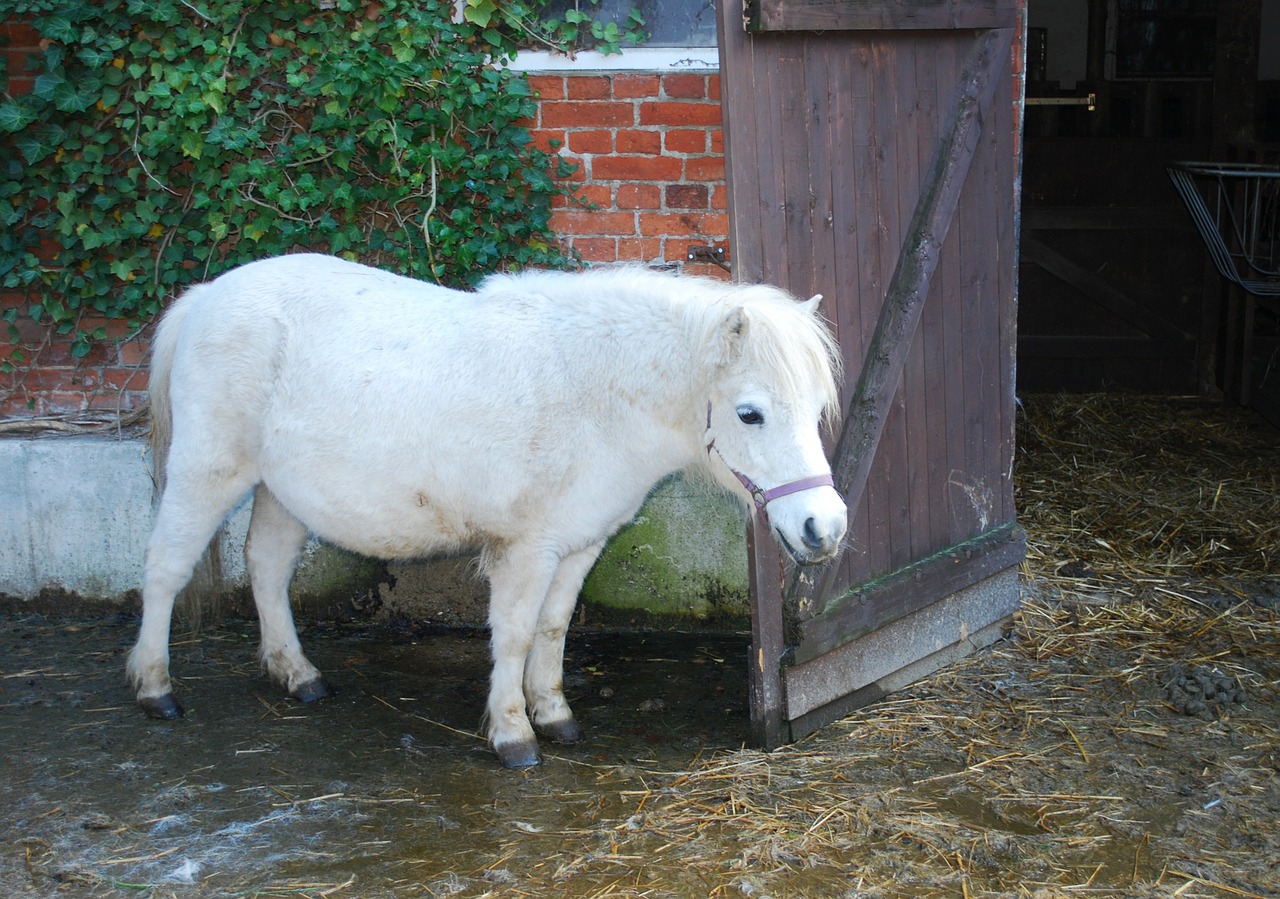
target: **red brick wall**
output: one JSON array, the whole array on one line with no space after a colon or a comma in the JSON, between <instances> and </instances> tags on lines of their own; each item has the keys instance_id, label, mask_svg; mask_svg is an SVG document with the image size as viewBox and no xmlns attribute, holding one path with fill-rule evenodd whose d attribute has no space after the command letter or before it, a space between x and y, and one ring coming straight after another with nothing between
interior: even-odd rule
<instances>
[{"instance_id":1,"label":"red brick wall","mask_svg":"<svg viewBox=\"0 0 1280 899\"><path fill-rule=\"evenodd\" d=\"M38 52L40 39L37 32L28 25L13 21L0 21L0 55L6 58L9 77L9 93L16 95L26 94L33 88L34 78L25 74L26 60L31 54Z\"/></svg>"},{"instance_id":2,"label":"red brick wall","mask_svg":"<svg viewBox=\"0 0 1280 899\"><path fill-rule=\"evenodd\" d=\"M16 310L17 344L9 344L8 323L0 323L0 362L9 362L16 370L0 373L0 418L25 417L73 412L123 412L137 407L146 399L147 375L144 365L146 342L141 336L130 339L124 322L107 320L88 312L76 323L79 329L90 333L101 327L108 337L80 359L71 355L71 335L52 334L46 326L25 315L28 304L22 293L0 289L0 311ZM33 78L25 73L27 58L41 50L39 35L29 26L15 22L0 22L0 52L6 57L9 93L16 95L27 93L33 88Z\"/></svg>"},{"instance_id":3,"label":"red brick wall","mask_svg":"<svg viewBox=\"0 0 1280 899\"><path fill-rule=\"evenodd\" d=\"M530 75L530 83L542 100L533 133L538 144L577 163L578 198L597 207L589 209L565 203L553 214L552 227L583 259L592 262L630 261L683 264L689 244L725 246L728 236L718 75L711 73L556 74ZM713 265L687 265L685 270L701 274L724 274Z\"/></svg>"},{"instance_id":4,"label":"red brick wall","mask_svg":"<svg viewBox=\"0 0 1280 899\"><path fill-rule=\"evenodd\" d=\"M579 199L595 208L561 202L551 223L557 233L588 262L633 261L683 263L688 244L727 244L727 223L718 77L714 74L656 74L625 72L604 74L553 74L529 76L543 103L532 130L539 145L548 149L556 141L561 153L581 165L574 179ZM0 310L17 307L20 338L16 348L0 335L0 362L18 350L27 362L0 376L0 419L101 411L129 411L144 402L146 394L146 333L127 340L122 323L83 318L78 327L87 332L104 325L109 337L80 360L71 355L70 335L53 335L23 314L27 303L19 293L0 291ZM36 47L37 35L23 26L3 25L3 34L9 36L10 89L30 90L30 82L12 76ZM715 266L689 265L689 272L723 274Z\"/></svg>"}]
</instances>

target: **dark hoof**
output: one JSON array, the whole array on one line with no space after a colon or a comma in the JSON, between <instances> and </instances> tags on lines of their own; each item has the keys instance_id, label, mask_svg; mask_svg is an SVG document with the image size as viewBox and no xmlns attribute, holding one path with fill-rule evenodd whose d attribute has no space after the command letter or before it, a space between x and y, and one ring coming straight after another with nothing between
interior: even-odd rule
<instances>
[{"instance_id":1,"label":"dark hoof","mask_svg":"<svg viewBox=\"0 0 1280 899\"><path fill-rule=\"evenodd\" d=\"M138 703L148 717L160 720L175 720L182 717L185 711L171 693L156 697L139 697Z\"/></svg>"},{"instance_id":2,"label":"dark hoof","mask_svg":"<svg viewBox=\"0 0 1280 899\"><path fill-rule=\"evenodd\" d=\"M334 696L335 692L322 677L300 685L291 692L292 698L304 704L308 704Z\"/></svg>"},{"instance_id":3,"label":"dark hoof","mask_svg":"<svg viewBox=\"0 0 1280 899\"><path fill-rule=\"evenodd\" d=\"M580 742L583 738L583 731L575 719L570 718L565 720L534 725L539 733L556 743L568 744Z\"/></svg>"},{"instance_id":4,"label":"dark hoof","mask_svg":"<svg viewBox=\"0 0 1280 899\"><path fill-rule=\"evenodd\" d=\"M532 767L541 763L541 757L536 741L531 740L495 746L494 750L504 767L511 769L520 769Z\"/></svg>"}]
</instances>

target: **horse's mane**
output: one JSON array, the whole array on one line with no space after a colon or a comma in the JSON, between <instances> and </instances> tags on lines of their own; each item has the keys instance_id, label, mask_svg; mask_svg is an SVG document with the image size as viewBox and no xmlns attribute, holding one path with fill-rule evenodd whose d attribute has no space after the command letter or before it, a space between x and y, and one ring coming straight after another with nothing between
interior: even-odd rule
<instances>
[{"instance_id":1,"label":"horse's mane","mask_svg":"<svg viewBox=\"0 0 1280 899\"><path fill-rule=\"evenodd\" d=\"M774 373L775 385L785 396L794 399L815 389L821 392L824 416L831 423L839 416L838 386L842 373L842 356L838 345L828 329L818 316L808 311L803 303L785 291L769 285L733 285L725 298L726 306L741 305L748 313L752 322L743 349L752 358L754 367Z\"/></svg>"},{"instance_id":2,"label":"horse's mane","mask_svg":"<svg viewBox=\"0 0 1280 899\"><path fill-rule=\"evenodd\" d=\"M575 272L535 270L489 276L479 287L479 294L488 295L533 291L556 296L572 295L596 302L607 295L617 298L617 308L634 308L657 303L680 317L695 346L711 348L721 339L720 331L729 312L740 305L747 313L750 321L742 348L752 368L772 373L772 383L790 401L820 390L826 419L833 422L839 414L838 386L841 376L841 355L838 345L822 320L788 292L774 286L734 284L712 278L663 272L639 265L611 265Z\"/></svg>"}]
</instances>

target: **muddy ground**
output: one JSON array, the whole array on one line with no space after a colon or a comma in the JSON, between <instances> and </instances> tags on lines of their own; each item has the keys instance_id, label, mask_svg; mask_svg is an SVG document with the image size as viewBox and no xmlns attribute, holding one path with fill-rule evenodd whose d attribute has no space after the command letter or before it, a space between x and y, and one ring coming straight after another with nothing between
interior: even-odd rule
<instances>
[{"instance_id":1,"label":"muddy ground","mask_svg":"<svg viewBox=\"0 0 1280 899\"><path fill-rule=\"evenodd\" d=\"M283 699L255 670L252 626L220 629L174 647L188 717L172 725L143 719L119 679L134 627L129 618L70 622L10 618L0 634L0 883L4 896L995 896L1280 896L1280 646L1242 642L1250 620L1267 624L1276 613L1256 604L1232 608L1247 628L1216 636L1211 625L1231 610L1192 604L1170 619L1162 609L1101 601L1044 603L1029 595L1018 626L1005 643L771 756L739 747L747 724L739 638L595 635L573 641L569 686L589 737L580 747L551 748L544 766L528 772L503 771L474 733L487 665L482 635L313 630L304 639L341 690L335 700L304 708ZM1178 679L1210 670L1236 685L1212 712L1187 715L1169 689ZM1192 639L1176 650L1167 635L1130 646L1135 615Z\"/></svg>"},{"instance_id":2,"label":"muddy ground","mask_svg":"<svg viewBox=\"0 0 1280 899\"><path fill-rule=\"evenodd\" d=\"M1132 408L1106 400L1114 435L1062 433L1063 408L1033 408L1021 442L1049 462L1021 472L1020 509L1030 537L1022 610L998 644L774 754L746 749L745 636L574 634L565 686L588 736L580 746L548 749L546 764L526 772L503 771L475 734L488 666L482 633L312 627L302 636L309 653L341 691L335 699L306 708L285 700L256 670L256 625L237 621L174 645L173 666L188 717L172 724L148 721L135 709L120 672L137 623L129 616L71 622L13 614L0 621L0 896L677 897L1280 896L1280 581L1274 568L1280 440L1252 419L1202 405L1161 407L1152 419L1168 444L1159 448ZM1132 486L1105 479L1163 457L1161 472ZM1162 496L1178 510L1143 521Z\"/></svg>"},{"instance_id":3,"label":"muddy ground","mask_svg":"<svg viewBox=\"0 0 1280 899\"><path fill-rule=\"evenodd\" d=\"M483 633L313 628L304 636L309 653L340 690L336 698L306 708L284 698L256 669L254 624L208 631L174 646L172 665L188 715L176 724L148 721L135 708L119 674L137 626L132 616L58 623L37 617L9 618L0 638L0 895L182 894L188 890L207 895L317 894L350 881L346 896L479 894L503 885L528 858L522 838L600 823L633 813L635 800L624 795L708 752L739 746L747 729L741 639L717 637L597 635L573 641L566 683L593 738L578 747L546 746L547 762L533 773L505 772L477 734L489 666Z\"/></svg>"}]
</instances>

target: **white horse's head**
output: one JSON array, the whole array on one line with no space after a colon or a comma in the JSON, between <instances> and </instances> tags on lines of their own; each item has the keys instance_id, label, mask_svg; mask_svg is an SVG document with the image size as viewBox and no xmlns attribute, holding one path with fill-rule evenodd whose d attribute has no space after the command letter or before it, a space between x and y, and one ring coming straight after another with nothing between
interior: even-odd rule
<instances>
[{"instance_id":1,"label":"white horse's head","mask_svg":"<svg viewBox=\"0 0 1280 899\"><path fill-rule=\"evenodd\" d=\"M808 564L828 561L836 555L847 528L847 508L831 481L831 470L821 442L822 421L837 412L838 347L815 312L820 296L801 304L776 288L753 285L733 296L733 305L721 319L714 342L716 373L709 399L706 438L709 469L717 481L764 512L777 539L797 563Z\"/></svg>"}]
</instances>

